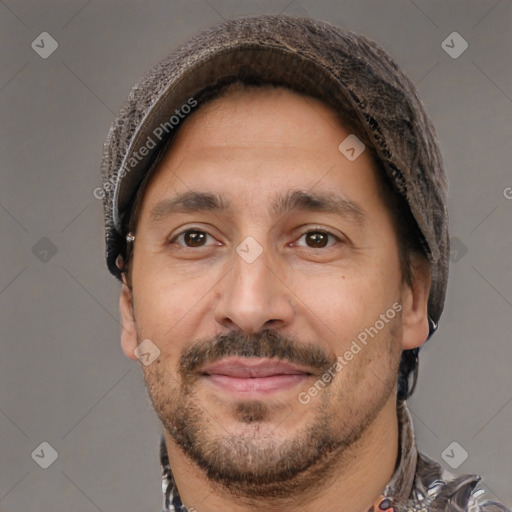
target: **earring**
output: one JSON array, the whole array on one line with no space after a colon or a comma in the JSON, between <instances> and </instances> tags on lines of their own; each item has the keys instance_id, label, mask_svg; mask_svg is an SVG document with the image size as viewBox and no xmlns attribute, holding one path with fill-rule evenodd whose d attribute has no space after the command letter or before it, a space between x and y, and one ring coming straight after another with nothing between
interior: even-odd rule
<instances>
[{"instance_id":1,"label":"earring","mask_svg":"<svg viewBox=\"0 0 512 512\"><path fill-rule=\"evenodd\" d=\"M134 242L135 238L135 234L134 236L130 231L126 237L126 241L129 243L130 243Z\"/></svg>"},{"instance_id":2,"label":"earring","mask_svg":"<svg viewBox=\"0 0 512 512\"><path fill-rule=\"evenodd\" d=\"M427 340L428 339L434 334L438 327L438 323L437 325L428 315L429 332L428 336Z\"/></svg>"},{"instance_id":3,"label":"earring","mask_svg":"<svg viewBox=\"0 0 512 512\"><path fill-rule=\"evenodd\" d=\"M122 270L124 265L124 261L122 256L120 255L118 255L115 261L115 263L117 267L121 272Z\"/></svg>"}]
</instances>

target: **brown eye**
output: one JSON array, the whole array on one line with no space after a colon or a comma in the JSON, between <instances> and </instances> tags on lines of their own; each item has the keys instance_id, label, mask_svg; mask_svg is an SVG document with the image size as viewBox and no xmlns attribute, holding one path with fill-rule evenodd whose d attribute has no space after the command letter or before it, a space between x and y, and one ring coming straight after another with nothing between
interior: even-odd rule
<instances>
[{"instance_id":1,"label":"brown eye","mask_svg":"<svg viewBox=\"0 0 512 512\"><path fill-rule=\"evenodd\" d=\"M191 248L201 247L211 245L211 243L207 243L209 237L213 240L213 237L204 231L195 229L189 229L182 232L168 242L171 243L175 243L181 246Z\"/></svg>"},{"instance_id":2,"label":"brown eye","mask_svg":"<svg viewBox=\"0 0 512 512\"><path fill-rule=\"evenodd\" d=\"M301 236L300 239L304 239L304 243L296 244L303 247L307 247L317 249L325 248L330 246L334 244L338 240L336 236L331 233L324 231L315 230L313 231L309 231ZM331 238L332 242L329 242Z\"/></svg>"},{"instance_id":3,"label":"brown eye","mask_svg":"<svg viewBox=\"0 0 512 512\"><path fill-rule=\"evenodd\" d=\"M309 246L316 248L322 248L326 246L328 241L328 235L323 233L315 232L310 233L306 234L306 239Z\"/></svg>"},{"instance_id":4,"label":"brown eye","mask_svg":"<svg viewBox=\"0 0 512 512\"><path fill-rule=\"evenodd\" d=\"M184 233L184 240L186 245L190 247L196 247L204 245L206 238L206 233L199 231L188 231Z\"/></svg>"}]
</instances>

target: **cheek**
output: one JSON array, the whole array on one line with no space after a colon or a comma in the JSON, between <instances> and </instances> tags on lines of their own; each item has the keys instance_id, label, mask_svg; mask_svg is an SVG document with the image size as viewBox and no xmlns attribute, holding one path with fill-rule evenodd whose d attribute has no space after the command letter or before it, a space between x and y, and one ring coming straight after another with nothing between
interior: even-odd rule
<instances>
[{"instance_id":1,"label":"cheek","mask_svg":"<svg viewBox=\"0 0 512 512\"><path fill-rule=\"evenodd\" d=\"M303 278L295 277L293 290L295 295L299 298L296 302L306 318L317 324L317 328L321 333L321 337L331 340L337 344L336 351L342 350L346 343L350 341L366 328L373 325L396 301L399 276L392 273L387 273L378 266L371 267L367 266L364 271L344 271L322 276L307 276Z\"/></svg>"},{"instance_id":2,"label":"cheek","mask_svg":"<svg viewBox=\"0 0 512 512\"><path fill-rule=\"evenodd\" d=\"M135 318L139 340L149 339L157 345L161 352L161 360L171 368L176 370L179 357L190 341L199 337L201 333L205 336L211 336L212 325L210 320L213 316L212 294L219 279L218 272L206 272L193 278L194 272L180 272L149 265L141 257L138 266L134 266L133 281L133 288L135 308Z\"/></svg>"},{"instance_id":3,"label":"cheek","mask_svg":"<svg viewBox=\"0 0 512 512\"><path fill-rule=\"evenodd\" d=\"M149 338L163 351L167 346L176 344L176 335L180 325L180 321L193 309L193 304L197 301L196 290L170 279L165 279L161 276L156 276L147 271L145 275L138 274L133 283L133 290L135 309L135 317L139 338Z\"/></svg>"}]
</instances>

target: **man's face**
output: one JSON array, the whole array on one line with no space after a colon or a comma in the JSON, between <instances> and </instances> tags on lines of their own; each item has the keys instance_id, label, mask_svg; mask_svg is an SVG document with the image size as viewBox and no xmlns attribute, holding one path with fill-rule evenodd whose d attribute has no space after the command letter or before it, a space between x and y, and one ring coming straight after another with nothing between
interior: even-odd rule
<instances>
[{"instance_id":1,"label":"man's face","mask_svg":"<svg viewBox=\"0 0 512 512\"><path fill-rule=\"evenodd\" d=\"M341 453L362 437L385 408L394 412L396 375L404 339L404 294L408 293L402 283L397 240L393 222L383 200L370 156L365 152L351 162L337 148L350 133L343 129L332 112L320 102L280 89L266 88L230 94L201 108L187 121L147 188L137 228L132 267L134 333L128 328L123 335L123 348L131 358L136 344L148 338L160 349L160 357L143 369L148 391L166 431L167 441L179 447L213 479L230 487L275 489L335 453ZM121 299L127 325L129 294L126 289ZM185 193L185 202L172 202Z\"/></svg>"}]
</instances>

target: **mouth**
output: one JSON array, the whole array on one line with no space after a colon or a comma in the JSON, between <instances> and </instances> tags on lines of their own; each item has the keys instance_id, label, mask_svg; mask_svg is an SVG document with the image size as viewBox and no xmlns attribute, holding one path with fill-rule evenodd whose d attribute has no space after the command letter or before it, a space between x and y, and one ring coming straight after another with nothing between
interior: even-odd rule
<instances>
[{"instance_id":1,"label":"mouth","mask_svg":"<svg viewBox=\"0 0 512 512\"><path fill-rule=\"evenodd\" d=\"M312 373L303 368L283 361L266 358L256 358L230 357L204 367L200 372L201 376L210 384L225 391L242 394L246 397L251 394L268 394L293 388L311 376Z\"/></svg>"}]
</instances>

